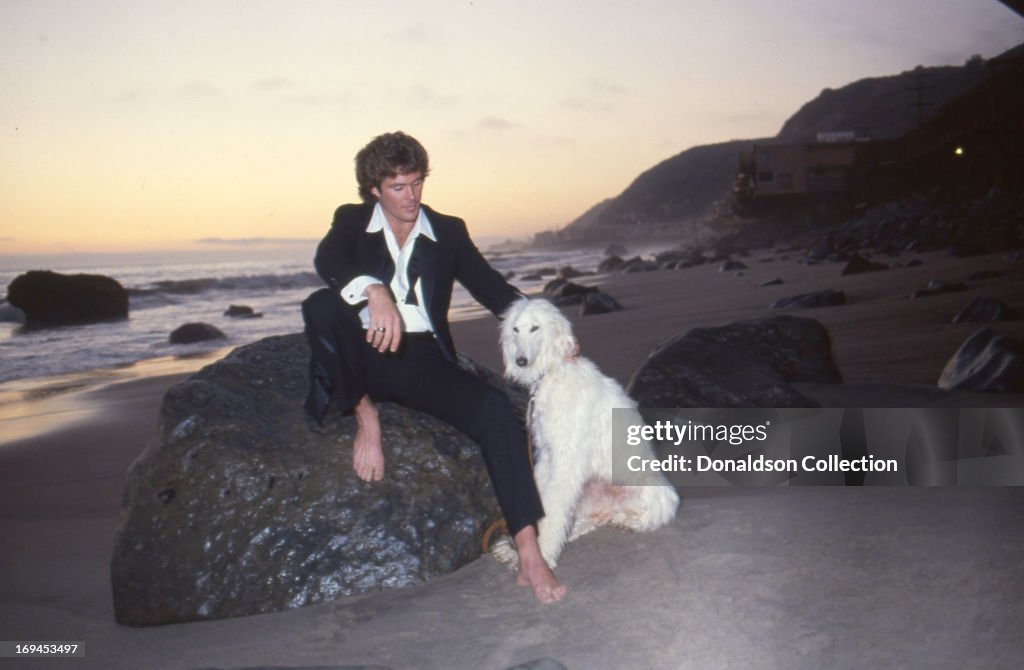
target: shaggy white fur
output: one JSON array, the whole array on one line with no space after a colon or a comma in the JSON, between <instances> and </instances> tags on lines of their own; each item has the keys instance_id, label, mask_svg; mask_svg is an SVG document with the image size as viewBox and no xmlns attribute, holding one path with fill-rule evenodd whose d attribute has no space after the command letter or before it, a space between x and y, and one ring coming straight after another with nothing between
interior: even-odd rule
<instances>
[{"instance_id":1,"label":"shaggy white fur","mask_svg":"<svg viewBox=\"0 0 1024 670\"><path fill-rule=\"evenodd\" d=\"M535 454L534 474L546 515L538 524L538 541L545 560L554 568L565 544L602 525L610 524L638 531L654 530L673 519L680 501L677 494L660 473L646 473L643 486L612 486L613 453L612 408L628 408L637 414L629 420L642 423L634 402L617 382L600 372L594 363L583 357L571 358L576 345L569 321L548 301L523 299L513 304L503 316L500 339L506 377L528 386L531 394L530 431ZM514 564L517 555L507 538L497 543L492 551L499 560ZM648 442L635 451L646 458L654 455Z\"/></svg>"}]
</instances>

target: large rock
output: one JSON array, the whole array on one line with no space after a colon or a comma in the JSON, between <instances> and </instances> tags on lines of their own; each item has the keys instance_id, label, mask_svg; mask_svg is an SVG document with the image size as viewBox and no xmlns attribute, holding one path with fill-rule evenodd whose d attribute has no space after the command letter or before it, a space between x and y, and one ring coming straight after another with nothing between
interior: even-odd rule
<instances>
[{"instance_id":1,"label":"large rock","mask_svg":"<svg viewBox=\"0 0 1024 670\"><path fill-rule=\"evenodd\" d=\"M218 339L226 339L227 335L222 331L214 326L203 322L190 322L182 325L171 332L168 337L169 344L187 344Z\"/></svg>"},{"instance_id":2,"label":"large rock","mask_svg":"<svg viewBox=\"0 0 1024 670\"><path fill-rule=\"evenodd\" d=\"M127 318L129 309L128 293L117 280L103 275L83 274L68 275L47 271L30 271L16 277L8 286L8 302L24 312L27 327L45 327L86 323Z\"/></svg>"},{"instance_id":3,"label":"large rock","mask_svg":"<svg viewBox=\"0 0 1024 670\"><path fill-rule=\"evenodd\" d=\"M789 316L778 316L734 323L719 327L694 329L658 347L639 368L630 382L628 391L641 407L656 408L694 407L701 408L736 407L816 407L816 403L795 390L789 383L799 381L841 383L841 376L831 354L830 338L824 326L816 320Z\"/></svg>"},{"instance_id":4,"label":"large rock","mask_svg":"<svg viewBox=\"0 0 1024 670\"><path fill-rule=\"evenodd\" d=\"M351 468L355 420L332 411L320 428L306 418L302 406L307 387L308 347L302 334L268 338L241 348L168 391L163 402L158 436L130 468L111 568L116 619L126 625L151 625L280 611L369 591L413 585L451 572L479 556L482 532L500 514L477 445L462 433L429 416L388 403L379 403L388 469L384 480L372 485L358 480Z\"/></svg>"},{"instance_id":5,"label":"large rock","mask_svg":"<svg viewBox=\"0 0 1024 670\"><path fill-rule=\"evenodd\" d=\"M992 328L985 328L968 337L944 368L938 381L938 386L945 389L998 393L1024 393L1024 343L996 333Z\"/></svg>"}]
</instances>

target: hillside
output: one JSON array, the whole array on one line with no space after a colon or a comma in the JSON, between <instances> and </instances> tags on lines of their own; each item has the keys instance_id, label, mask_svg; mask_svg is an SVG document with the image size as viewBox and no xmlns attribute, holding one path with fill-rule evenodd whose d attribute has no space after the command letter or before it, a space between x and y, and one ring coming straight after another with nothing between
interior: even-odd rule
<instances>
[{"instance_id":1,"label":"hillside","mask_svg":"<svg viewBox=\"0 0 1024 670\"><path fill-rule=\"evenodd\" d=\"M634 237L646 230L662 230L699 219L713 211L715 203L724 199L731 191L740 153L749 151L754 143L799 143L816 141L818 131L854 131L858 138L891 139L901 136L916 127L919 109L925 122L944 105L985 80L990 71L983 59L975 56L962 66L920 68L892 76L862 79L837 89L826 88L787 120L775 138L739 140L690 148L658 164L641 174L617 197L603 201L567 226L555 237L563 239ZM1002 58L1024 51L1022 44L997 58ZM918 105L918 87L924 104Z\"/></svg>"}]
</instances>

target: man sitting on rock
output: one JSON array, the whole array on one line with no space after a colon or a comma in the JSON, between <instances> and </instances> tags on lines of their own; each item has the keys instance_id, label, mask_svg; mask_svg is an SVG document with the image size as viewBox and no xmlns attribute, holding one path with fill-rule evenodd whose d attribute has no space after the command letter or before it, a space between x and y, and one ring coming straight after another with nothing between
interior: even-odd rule
<instances>
[{"instance_id":1,"label":"man sitting on rock","mask_svg":"<svg viewBox=\"0 0 1024 670\"><path fill-rule=\"evenodd\" d=\"M343 205L336 210L331 229L318 246L314 266L330 288L315 291L303 304L303 313L312 351L311 388L305 409L320 423L332 402L354 412L357 423L353 461L355 473L365 481L379 481L385 476L381 426L374 401L393 401L444 420L478 441L499 503L519 555L518 583L531 586L537 598L545 604L559 600L567 593L540 554L535 525L544 514L528 458L524 434L507 396L457 365L447 316L455 279L496 316L522 295L488 264L472 242L463 220L441 214L420 203L425 178L429 172L427 152L417 140L400 132L379 135L356 155L356 175L363 204Z\"/></svg>"}]
</instances>

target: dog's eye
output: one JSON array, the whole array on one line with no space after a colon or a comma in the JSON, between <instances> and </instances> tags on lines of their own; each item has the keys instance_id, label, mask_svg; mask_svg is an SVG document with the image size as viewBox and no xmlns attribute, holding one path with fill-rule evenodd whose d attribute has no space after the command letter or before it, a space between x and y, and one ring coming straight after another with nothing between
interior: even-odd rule
<instances>
[{"instance_id":1,"label":"dog's eye","mask_svg":"<svg viewBox=\"0 0 1024 670\"><path fill-rule=\"evenodd\" d=\"M539 328L539 326L535 325L533 325L530 330L530 332L534 332L538 330Z\"/></svg>"}]
</instances>

